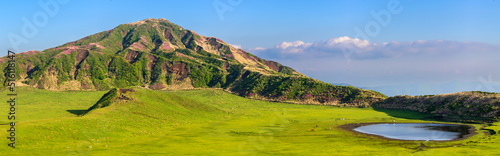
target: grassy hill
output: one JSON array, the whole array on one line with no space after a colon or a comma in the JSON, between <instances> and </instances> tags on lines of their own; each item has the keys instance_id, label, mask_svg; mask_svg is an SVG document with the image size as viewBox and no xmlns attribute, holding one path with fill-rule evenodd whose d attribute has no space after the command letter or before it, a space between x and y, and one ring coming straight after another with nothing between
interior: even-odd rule
<instances>
[{"instance_id":1,"label":"grassy hill","mask_svg":"<svg viewBox=\"0 0 500 156\"><path fill-rule=\"evenodd\" d=\"M426 148L420 149L420 141L389 141L366 135L353 133L342 129L337 126L350 123L375 122L431 122L437 121L420 120L428 115L406 111L386 110L374 110L370 108L337 107L314 105L299 105L248 99L216 89L204 89L173 91L156 91L132 87L134 91L121 92L126 98L111 100L111 105L96 109L83 116L76 115L97 104L107 92L72 91L68 92L41 90L28 87L20 88L19 104L18 141L16 150L6 146L8 139L1 139L5 146L0 146L3 155L32 155L36 154L55 155L120 155L124 154L143 155L203 155L209 153L216 155L382 155L447 155L454 154L461 155L475 153L483 155L493 155L499 153L500 143L499 135L490 135L489 130L480 130L481 127L495 131L500 131L500 123L484 124L475 124L478 134L465 140L450 142L425 142ZM7 90L0 90L0 98L6 98ZM0 109L6 110L8 105L0 105ZM6 125L0 125L0 129L7 129ZM5 137L6 133L0 133L0 137Z\"/></svg>"}]
</instances>

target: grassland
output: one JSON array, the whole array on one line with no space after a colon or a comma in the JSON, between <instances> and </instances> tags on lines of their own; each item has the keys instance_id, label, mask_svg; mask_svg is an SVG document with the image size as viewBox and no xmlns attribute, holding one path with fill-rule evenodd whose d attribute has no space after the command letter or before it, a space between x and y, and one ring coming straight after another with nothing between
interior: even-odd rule
<instances>
[{"instance_id":1,"label":"grassland","mask_svg":"<svg viewBox=\"0 0 500 156\"><path fill-rule=\"evenodd\" d=\"M84 116L77 116L78 113L94 105L105 92L93 92L83 91L61 92L24 88L19 88L17 112L17 144L15 150L7 146L8 140L2 139L0 149L3 155L109 155L113 154L128 155L208 155L377 155L494 155L500 153L500 141L499 134L491 135L488 130L496 132L500 131L500 122L488 125L474 124L479 134L464 140L449 142L424 142L427 148L420 148L421 141L389 141L361 134L356 134L337 127L349 123L377 122L437 122L422 119L428 115L405 111L383 110L375 110L371 108L359 108L312 105L301 105L262 101L243 98L220 90L208 89L177 91L155 91L135 88L136 92L126 93L132 100L120 100L107 107L95 110ZM0 125L0 137L6 138L7 132L1 129L8 129L7 125ZM7 90L1 90L0 98L7 99ZM0 106L7 116L7 103ZM6 117L0 119L0 123L8 122Z\"/></svg>"}]
</instances>

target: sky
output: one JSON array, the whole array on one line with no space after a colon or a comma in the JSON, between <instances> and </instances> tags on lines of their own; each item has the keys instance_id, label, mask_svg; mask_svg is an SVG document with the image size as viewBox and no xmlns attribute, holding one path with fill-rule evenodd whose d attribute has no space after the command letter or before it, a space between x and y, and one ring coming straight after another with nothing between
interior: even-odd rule
<instances>
[{"instance_id":1,"label":"sky","mask_svg":"<svg viewBox=\"0 0 500 156\"><path fill-rule=\"evenodd\" d=\"M392 86L416 84L473 83L477 82L476 90L500 92L500 47L500 8L500 1L496 0L319 0L312 1L300 0L186 0L172 1L90 0L86 1L68 0L34 0L30 1L0 1L0 49L17 51L42 50L53 47L113 28L120 24L129 23L149 18L163 18L205 36L214 36L263 58L276 61L291 67L308 76L330 83L345 83L361 87Z\"/></svg>"}]
</instances>

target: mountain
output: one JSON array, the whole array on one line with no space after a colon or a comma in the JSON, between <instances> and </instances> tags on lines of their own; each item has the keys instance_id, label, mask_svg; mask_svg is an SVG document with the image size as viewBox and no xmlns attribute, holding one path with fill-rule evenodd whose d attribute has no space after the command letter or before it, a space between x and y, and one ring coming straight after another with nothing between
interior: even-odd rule
<instances>
[{"instance_id":1,"label":"mountain","mask_svg":"<svg viewBox=\"0 0 500 156\"><path fill-rule=\"evenodd\" d=\"M105 31L56 47L40 51L30 51L17 54L16 61L16 67L17 85L25 85L43 89L56 90L107 90L118 87L139 86L155 90L174 89L211 88L222 88L228 91L242 96L259 99L297 103L339 105L366 106L373 102L384 100L386 96L377 92L348 86L336 86L307 77L291 68L276 62L262 59L241 49L237 49L217 38L202 36L193 31L185 29L165 19L148 19L140 21L121 25L113 29ZM0 61L3 74L6 75L7 70L6 66L7 58L3 57ZM6 79L2 78L5 86Z\"/></svg>"}]
</instances>

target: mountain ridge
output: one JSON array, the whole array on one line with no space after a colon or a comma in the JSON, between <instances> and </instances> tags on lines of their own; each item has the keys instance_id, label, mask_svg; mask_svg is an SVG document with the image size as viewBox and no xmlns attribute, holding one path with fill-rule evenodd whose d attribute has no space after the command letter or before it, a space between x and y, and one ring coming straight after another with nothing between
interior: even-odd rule
<instances>
[{"instance_id":1,"label":"mountain ridge","mask_svg":"<svg viewBox=\"0 0 500 156\"><path fill-rule=\"evenodd\" d=\"M425 95L417 96L401 95L390 97L382 101L371 104L375 108L393 109L408 110L435 115L437 117L458 122L468 122L483 118L488 120L500 118L500 93L494 93L478 91L469 91L463 92L445 94L435 95Z\"/></svg>"}]
</instances>

